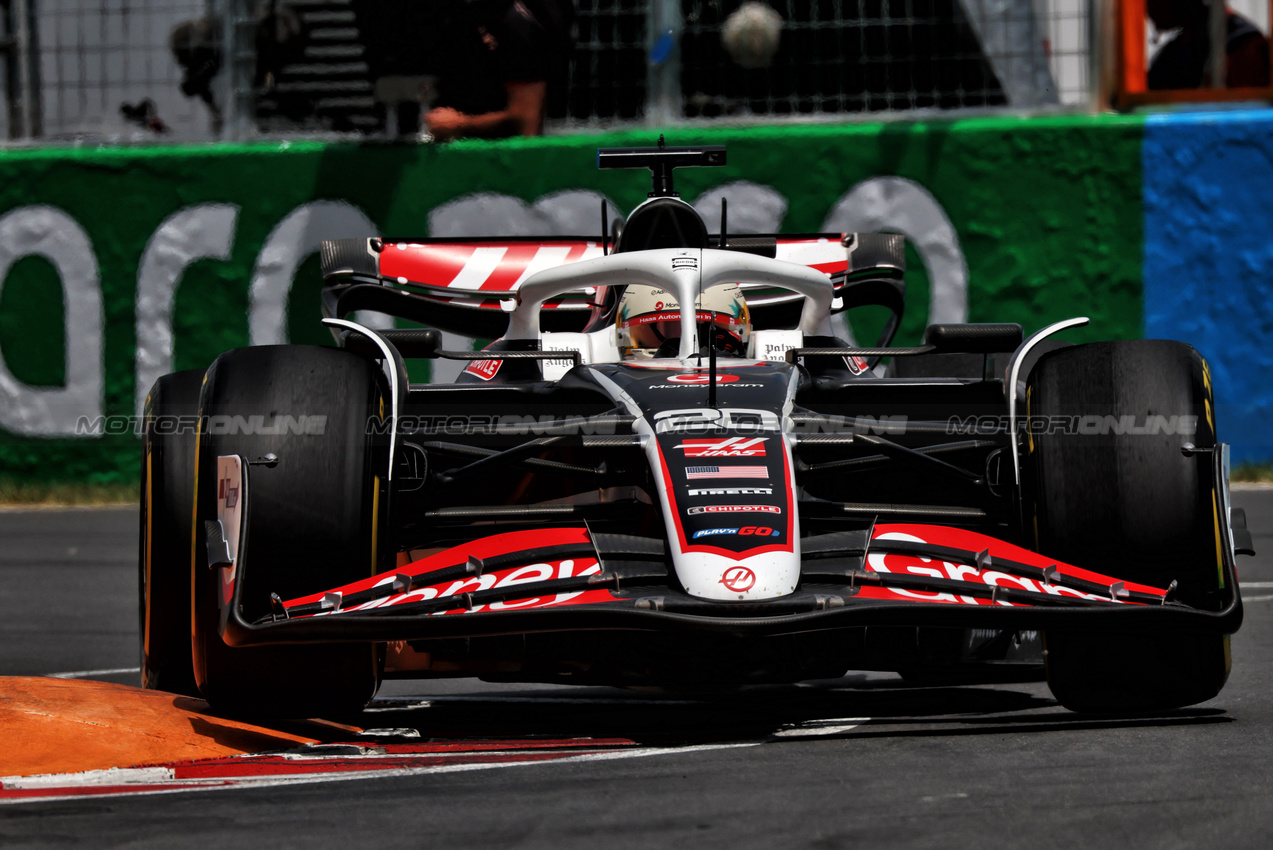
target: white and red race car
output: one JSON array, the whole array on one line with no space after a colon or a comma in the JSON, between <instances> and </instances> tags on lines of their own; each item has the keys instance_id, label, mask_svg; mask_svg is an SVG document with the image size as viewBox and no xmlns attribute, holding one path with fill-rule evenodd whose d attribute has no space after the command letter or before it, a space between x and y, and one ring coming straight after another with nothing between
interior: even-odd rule
<instances>
[{"instance_id":1,"label":"white and red race car","mask_svg":"<svg viewBox=\"0 0 1273 850\"><path fill-rule=\"evenodd\" d=\"M745 235L712 232L672 188L672 168L723 164L724 147L662 147L600 150L599 165L651 169L651 197L613 228L599 215L597 236L554 239L345 240L323 244L324 308L339 347L279 346L229 350L207 370L164 376L149 395L142 497L141 615L145 685L201 695L220 710L302 716L361 708L385 677L475 676L502 681L714 688L839 676L850 670L892 670L913 678L972 681L1043 674L1062 704L1079 711L1156 711L1211 699L1229 673L1228 637L1242 622L1233 558L1252 547L1241 512L1228 505L1227 446L1217 441L1207 366L1192 347L1168 340L1059 345L1052 335L1087 320L1061 322L1024 339L1019 325L931 325L921 347L889 347L905 302L903 237L887 234ZM864 348L837 334L836 314L865 305L888 311L880 341ZM407 359L468 361L457 383L411 384ZM347 318L359 310L382 310L428 327L378 331ZM440 330L497 340L480 352L443 350Z\"/></svg>"}]
</instances>

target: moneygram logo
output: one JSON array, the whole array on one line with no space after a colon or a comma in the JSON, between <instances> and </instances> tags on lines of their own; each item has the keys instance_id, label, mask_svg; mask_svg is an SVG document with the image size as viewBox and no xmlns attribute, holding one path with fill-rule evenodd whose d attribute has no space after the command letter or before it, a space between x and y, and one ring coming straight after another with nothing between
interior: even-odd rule
<instances>
[{"instance_id":1,"label":"moneygram logo","mask_svg":"<svg viewBox=\"0 0 1273 850\"><path fill-rule=\"evenodd\" d=\"M688 508L687 515L753 512L781 514L782 508L772 505L709 505L707 506L699 506Z\"/></svg>"},{"instance_id":2,"label":"moneygram logo","mask_svg":"<svg viewBox=\"0 0 1273 850\"><path fill-rule=\"evenodd\" d=\"M696 373L692 374L680 374L669 376L666 380L671 383L684 384L698 384L705 385L711 383L711 378L709 374L705 373ZM719 384L732 383L739 380L739 376L730 374L717 374L715 383Z\"/></svg>"},{"instance_id":3,"label":"moneygram logo","mask_svg":"<svg viewBox=\"0 0 1273 850\"><path fill-rule=\"evenodd\" d=\"M766 455L765 447L766 437L727 437L725 438L712 438L688 439L674 447L684 449L686 458L719 457L762 457Z\"/></svg>"}]
</instances>

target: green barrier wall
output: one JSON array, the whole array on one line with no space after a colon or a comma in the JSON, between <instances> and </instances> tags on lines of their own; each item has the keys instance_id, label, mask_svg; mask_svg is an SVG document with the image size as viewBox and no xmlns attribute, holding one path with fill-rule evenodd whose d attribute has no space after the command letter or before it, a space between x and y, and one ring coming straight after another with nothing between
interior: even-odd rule
<instances>
[{"instance_id":1,"label":"green barrier wall","mask_svg":"<svg viewBox=\"0 0 1273 850\"><path fill-rule=\"evenodd\" d=\"M598 146L652 144L655 135L629 133L440 146L401 146L310 143L213 147L0 152L0 470L9 475L43 479L124 480L136 476L136 437L61 433L82 409L122 418L135 414L139 368L138 315L148 336L155 326L138 302L139 278L171 297L171 364L176 369L204 367L221 351L253 340L253 280L294 278L282 331L292 342L331 342L319 326L317 256L284 257L303 241L358 233L318 232L326 224L362 219L385 235L428 236L430 218L498 234L533 222L534 205L567 190L598 193L625 213L644 200L649 180L641 173L596 170L594 151ZM951 226L950 239L915 239L910 258L910 310L900 342L916 341L929 317L930 290L942 287L947 311L964 309L968 321L1019 321L1028 330L1080 313L1094 321L1074 339L1139 337L1142 319L1141 120L1117 117L1070 117L676 132L667 142L728 144L727 168L677 170L676 187L690 202L726 184L749 181L729 210L731 224L745 215L738 198L775 198L783 232L805 232L867 222L892 230L932 230L933 221ZM520 199L527 220L470 202L454 222L439 207L478 192ZM59 401L57 389L78 386L76 403ZM200 241L219 244L187 262Z\"/></svg>"}]
</instances>

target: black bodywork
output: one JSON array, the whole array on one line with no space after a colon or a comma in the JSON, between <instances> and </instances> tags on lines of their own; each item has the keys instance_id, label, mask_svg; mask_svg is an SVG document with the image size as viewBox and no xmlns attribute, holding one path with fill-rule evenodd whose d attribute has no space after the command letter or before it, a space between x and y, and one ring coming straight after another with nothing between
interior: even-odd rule
<instances>
[{"instance_id":1,"label":"black bodywork","mask_svg":"<svg viewBox=\"0 0 1273 850\"><path fill-rule=\"evenodd\" d=\"M737 376L736 385L674 385L622 364L578 366L558 381L539 378L539 361L563 357L524 343L498 344L481 353L443 350L437 330L340 331L342 346L378 357L391 348L390 369L400 377L393 480L385 485L391 544L402 552L442 550L485 535L528 529L586 528L590 541L507 554L509 566L554 557L594 557L602 567L597 574L336 616L312 616L319 608L276 604L269 615L237 598L224 612L224 638L232 645L317 641L405 641L429 662L414 673L476 675L497 679L619 683L788 681L841 674L846 669L925 669L971 664L1038 666L1040 629L1233 633L1241 623L1241 602L1233 590L1208 611L1175 603L1170 597L1121 593L1034 565L997 557L992 566L1005 573L1111 596L1107 602L873 571L867 552L903 552L989 568L987 553L870 539L875 525L899 521L968 529L1029 549L1034 538L1026 516L1030 469L1018 484L1012 449L1024 450L1026 438L1010 430L1004 370L1021 343L1020 327L1000 325L934 326L916 349L887 348L904 300L897 236L884 243L851 235L867 248L838 284L845 308L869 304L887 307L894 317L876 346L856 347L833 337L809 337L783 361L732 371L724 359L711 368ZM619 385L649 414L669 406L706 411L782 410L784 396L793 388L787 426L794 437L791 504L799 516L802 550L799 588L791 595L761 602L709 602L683 592L669 563L667 535L652 470L634 428L639 419L597 376ZM379 240L324 244L325 309L339 319L361 308L385 310L441 328L494 339L502 333L505 315L376 277L363 257ZM617 241L606 232L601 240L618 251L674 247L721 248L765 255L776 237L712 235L672 191L670 166L659 201L628 221ZM410 384L405 359L503 360L500 382ZM612 600L594 605L526 610L470 610L496 601L595 588L610 590ZM927 593L955 592L1022 606L948 605L862 598L862 589L887 586ZM544 330L588 331L614 321L611 301L544 313ZM775 296L753 310L758 325L789 327L799 310L799 301ZM1243 524L1237 516L1221 525L1223 587L1236 588L1233 537ZM1219 450L1211 463L1217 515L1228 515L1226 472ZM498 565L460 560L429 579L475 576ZM696 435L775 434L765 422L752 432L736 424L703 426ZM925 377L925 364L963 362L963 376ZM845 367L855 357L873 366L891 356L891 375ZM344 598L347 607L403 588L395 584ZM778 499L777 493L723 494L723 502ZM251 571L250 533L243 530L239 569ZM458 606L470 614L435 616Z\"/></svg>"}]
</instances>

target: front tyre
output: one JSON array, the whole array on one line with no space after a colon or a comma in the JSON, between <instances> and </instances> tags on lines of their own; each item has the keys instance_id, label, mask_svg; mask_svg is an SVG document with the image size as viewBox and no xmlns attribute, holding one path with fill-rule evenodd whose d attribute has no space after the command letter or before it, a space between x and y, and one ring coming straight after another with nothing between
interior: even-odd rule
<instances>
[{"instance_id":1,"label":"front tyre","mask_svg":"<svg viewBox=\"0 0 1273 850\"><path fill-rule=\"evenodd\" d=\"M243 616L250 622L268 613L271 592L287 599L340 586L388 568L393 547L380 547L386 503L381 493L389 460L383 442L368 436L368 418L382 416L387 405L383 375L373 361L342 350L303 346L270 346L234 350L220 356L209 370L201 401L204 425L198 440L198 524L217 518L217 456L240 454L251 461L275 454L276 465L251 465L248 501L249 552L240 579ZM228 647L218 633L220 570L208 569L206 548L196 546L194 585L194 669L200 692L215 709L232 713L279 716L308 716L340 714L361 710L378 686L378 662L374 644L322 644Z\"/></svg>"},{"instance_id":2,"label":"front tyre","mask_svg":"<svg viewBox=\"0 0 1273 850\"><path fill-rule=\"evenodd\" d=\"M141 646L141 675L143 687L190 696L197 695L191 652L191 547L199 396L204 371L192 370L166 375L157 380L147 396L143 444L140 509L139 606Z\"/></svg>"},{"instance_id":3,"label":"front tyre","mask_svg":"<svg viewBox=\"0 0 1273 850\"><path fill-rule=\"evenodd\" d=\"M1207 450L1216 445L1214 409L1206 363L1190 345L1171 341L1143 340L1089 344L1053 351L1041 357L1028 382L1027 413L1031 427L1025 461L1027 523L1033 523L1038 551L1050 557L1122 579L1164 588L1177 581L1176 599L1192 606L1214 610L1220 606L1223 587L1217 493L1211 453L1183 454L1185 442ZM1228 636L1200 633L1147 634L1050 631L1045 634L1048 683L1056 699L1071 710L1105 713L1159 711L1198 703L1216 696L1229 675ZM1034 428L1035 423L1071 423L1071 427Z\"/></svg>"}]
</instances>

